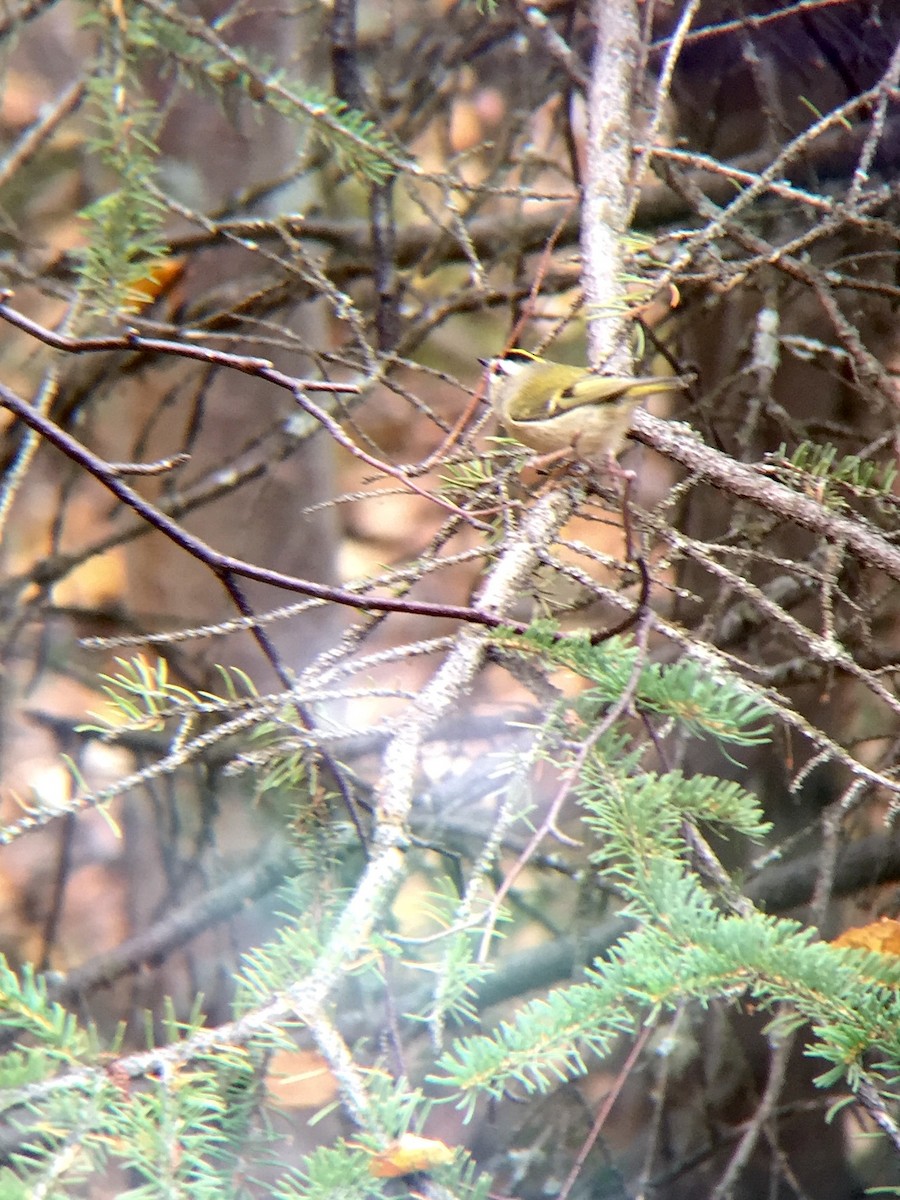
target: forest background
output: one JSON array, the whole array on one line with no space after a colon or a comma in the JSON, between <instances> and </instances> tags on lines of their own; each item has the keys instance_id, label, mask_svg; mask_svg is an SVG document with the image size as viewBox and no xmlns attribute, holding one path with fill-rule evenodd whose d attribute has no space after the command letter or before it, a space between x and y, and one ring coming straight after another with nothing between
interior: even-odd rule
<instances>
[{"instance_id":1,"label":"forest background","mask_svg":"<svg viewBox=\"0 0 900 1200\"><path fill-rule=\"evenodd\" d=\"M889 2L339 0L268 5L137 0L9 0L0 16L4 77L0 126L0 718L0 1193L5 1197L387 1197L851 1197L900 1187L898 838L898 390L900 12ZM635 414L624 478L574 462L539 470L489 411L480 361L514 345L602 371L691 376Z\"/></svg>"}]
</instances>

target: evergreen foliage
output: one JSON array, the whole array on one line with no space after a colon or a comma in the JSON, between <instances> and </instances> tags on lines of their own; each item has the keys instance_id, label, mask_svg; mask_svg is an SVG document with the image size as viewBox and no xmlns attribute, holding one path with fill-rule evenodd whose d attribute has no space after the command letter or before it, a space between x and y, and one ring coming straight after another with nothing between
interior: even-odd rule
<instances>
[{"instance_id":1,"label":"evergreen foliage","mask_svg":"<svg viewBox=\"0 0 900 1200\"><path fill-rule=\"evenodd\" d=\"M822 1060L821 1086L890 1078L900 1062L900 960L820 943L798 923L757 912L731 912L723 898L706 890L692 867L683 834L685 822L707 825L729 836L761 838L768 828L755 797L731 780L648 770L641 764L649 749L621 724L592 742L588 731L634 676L639 650L623 638L598 647L581 638L558 638L546 627L532 630L519 644L568 665L590 680L592 687L550 716L541 755L578 772L576 786L599 879L620 896L633 927L597 962L587 982L561 987L526 1005L489 1035L451 1035L434 1077L444 1093L471 1115L484 1096L500 1097L511 1087L530 1095L582 1074L623 1037L690 1000L705 1006L718 999L776 1011L779 1027L808 1025L813 1032L809 1051ZM141 1183L125 1194L136 1197L168 1196L187 1186L192 1196L220 1195L235 1162L244 1158L253 1115L265 1100L252 1059L291 1042L292 1013L278 1002L314 976L347 898L333 883L337 863L313 857L301 868L276 939L246 957L238 1000L236 1033L249 1017L248 1033L205 1036L198 1024L171 1024L148 1085L135 1090L127 1057L107 1070L97 1064L98 1043L29 971L18 976L4 964L0 976L0 1024L32 1045L5 1057L1 1098L4 1109L29 1114L23 1128L44 1130L44 1147L33 1150L22 1179L45 1181L70 1154L72 1179L109 1159L133 1170ZM635 708L736 745L760 741L767 710L735 679L719 678L715 688L705 688L697 666L688 662L641 665L634 688ZM383 1194L367 1170L368 1153L347 1146L317 1150L301 1171L285 1174L275 1195L306 1200ZM467 929L454 933L438 964L419 963L437 978L431 1012L471 1018L470 989L483 972L471 955L484 920L476 912ZM372 1134L396 1136L428 1110L417 1100L365 1086ZM120 680L138 723L159 717L158 697L171 695L160 672L143 660ZM488 1185L461 1162L434 1172L455 1194L476 1196ZM436 900L431 914L445 927L463 912L448 894ZM362 966L370 996L378 993L381 973L372 959ZM71 1102L74 1094L89 1098L87 1106Z\"/></svg>"},{"instance_id":2,"label":"evergreen foliage","mask_svg":"<svg viewBox=\"0 0 900 1200\"><path fill-rule=\"evenodd\" d=\"M155 269L167 253L163 230L167 209L154 183L160 115L156 101L145 95L145 79L165 77L176 69L186 82L222 97L233 87L256 102L263 102L289 120L311 125L317 139L343 170L378 183L387 181L397 171L397 149L369 117L317 87L296 90L284 82L281 71L264 56L252 56L227 44L208 24L164 3L154 8L124 2L117 18L114 7L83 4L83 26L98 35L98 59L88 73L87 91L94 131L87 147L109 173L114 186L87 206L82 214L89 227L80 266L82 302L86 311L97 316L138 310L146 303L148 282L152 287Z\"/></svg>"}]
</instances>

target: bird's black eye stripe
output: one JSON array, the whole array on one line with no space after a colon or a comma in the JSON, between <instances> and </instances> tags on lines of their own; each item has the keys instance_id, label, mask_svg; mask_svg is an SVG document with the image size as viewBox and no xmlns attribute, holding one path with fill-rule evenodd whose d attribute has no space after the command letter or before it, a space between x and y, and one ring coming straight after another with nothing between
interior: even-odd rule
<instances>
[{"instance_id":1,"label":"bird's black eye stripe","mask_svg":"<svg viewBox=\"0 0 900 1200\"><path fill-rule=\"evenodd\" d=\"M502 356L491 359L478 359L479 363L486 369L491 377L510 377L518 374L523 366L531 366L541 361L537 356L521 349L512 349Z\"/></svg>"}]
</instances>

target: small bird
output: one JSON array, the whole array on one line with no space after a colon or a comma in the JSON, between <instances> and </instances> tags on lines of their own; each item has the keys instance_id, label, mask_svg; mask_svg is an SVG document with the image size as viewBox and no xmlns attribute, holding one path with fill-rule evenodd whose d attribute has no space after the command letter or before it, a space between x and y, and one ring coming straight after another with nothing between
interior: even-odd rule
<instances>
[{"instance_id":1,"label":"small bird","mask_svg":"<svg viewBox=\"0 0 900 1200\"><path fill-rule=\"evenodd\" d=\"M488 393L498 417L511 435L528 447L555 458L568 455L598 467L611 464L624 445L633 412L643 395L689 385L690 376L652 376L636 377L600 374L585 368L550 361L519 349L512 349L504 356L481 361L488 371Z\"/></svg>"}]
</instances>

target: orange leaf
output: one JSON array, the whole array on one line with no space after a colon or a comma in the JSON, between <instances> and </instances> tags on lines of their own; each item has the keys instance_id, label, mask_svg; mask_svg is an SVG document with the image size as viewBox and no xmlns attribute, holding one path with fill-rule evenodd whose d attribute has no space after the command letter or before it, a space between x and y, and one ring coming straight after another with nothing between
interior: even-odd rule
<instances>
[{"instance_id":1,"label":"orange leaf","mask_svg":"<svg viewBox=\"0 0 900 1200\"><path fill-rule=\"evenodd\" d=\"M282 1048L274 1052L269 1060L266 1082L269 1095L282 1108L319 1108L332 1101L337 1093L337 1084L325 1060L314 1051L302 1049L290 1051Z\"/></svg>"},{"instance_id":2,"label":"orange leaf","mask_svg":"<svg viewBox=\"0 0 900 1200\"><path fill-rule=\"evenodd\" d=\"M171 290L185 272L185 259L172 258L164 260L157 260L147 264L147 271L144 277L130 284L133 294L134 309L137 310L153 302L163 294Z\"/></svg>"},{"instance_id":3,"label":"orange leaf","mask_svg":"<svg viewBox=\"0 0 900 1200\"><path fill-rule=\"evenodd\" d=\"M848 929L832 941L833 945L846 948L857 948L896 956L900 956L900 920L884 917L865 926Z\"/></svg>"},{"instance_id":4,"label":"orange leaf","mask_svg":"<svg viewBox=\"0 0 900 1200\"><path fill-rule=\"evenodd\" d=\"M455 1155L455 1150L439 1140L430 1139L407 1133L390 1143L378 1153L372 1155L369 1165L370 1174L378 1178L396 1178L418 1171L426 1171L440 1165L444 1165L452 1161Z\"/></svg>"}]
</instances>

